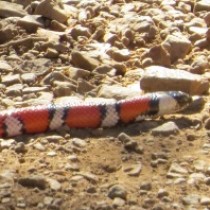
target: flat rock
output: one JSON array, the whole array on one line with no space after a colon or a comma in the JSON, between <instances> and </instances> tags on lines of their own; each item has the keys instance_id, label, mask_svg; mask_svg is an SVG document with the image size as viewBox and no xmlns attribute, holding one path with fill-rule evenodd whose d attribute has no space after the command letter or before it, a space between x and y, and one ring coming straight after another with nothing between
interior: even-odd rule
<instances>
[{"instance_id":1,"label":"flat rock","mask_svg":"<svg viewBox=\"0 0 210 210\"><path fill-rule=\"evenodd\" d=\"M58 22L65 23L67 21L68 17L62 9L51 0L44 0L43 2L42 0L36 8L34 14L41 15L45 17L49 18L53 20L57 20Z\"/></svg>"},{"instance_id":2,"label":"flat rock","mask_svg":"<svg viewBox=\"0 0 210 210\"><path fill-rule=\"evenodd\" d=\"M38 15L27 15L23 17L24 18L19 19L17 23L19 23L17 24L24 28L29 32L34 32L36 31L38 27L42 27L43 29L44 25L44 22L42 16Z\"/></svg>"},{"instance_id":3,"label":"flat rock","mask_svg":"<svg viewBox=\"0 0 210 210\"><path fill-rule=\"evenodd\" d=\"M92 57L87 53L82 53L77 51L73 51L71 55L71 62L77 67L87 70L91 71L95 69L96 67L100 65L100 62L96 59Z\"/></svg>"},{"instance_id":4,"label":"flat rock","mask_svg":"<svg viewBox=\"0 0 210 210\"><path fill-rule=\"evenodd\" d=\"M141 89L148 92L159 91L172 91L170 90L178 91L182 91L188 93L192 95L200 95L204 93L208 92L209 87L209 83L207 79L202 76L194 74L191 73L183 70L175 69L171 69L159 66L149 66L151 67L147 67L145 73L140 81L140 85Z\"/></svg>"},{"instance_id":5,"label":"flat rock","mask_svg":"<svg viewBox=\"0 0 210 210\"><path fill-rule=\"evenodd\" d=\"M186 169L179 164L175 162L173 163L172 163L167 174L167 177L170 178L180 178L186 176L188 173L187 169Z\"/></svg>"},{"instance_id":6,"label":"flat rock","mask_svg":"<svg viewBox=\"0 0 210 210\"><path fill-rule=\"evenodd\" d=\"M140 173L142 169L142 165L140 161L139 163L135 164L131 164L131 165L127 167L123 167L125 168L123 169L126 174L130 176L139 176Z\"/></svg>"},{"instance_id":7,"label":"flat rock","mask_svg":"<svg viewBox=\"0 0 210 210\"><path fill-rule=\"evenodd\" d=\"M161 135L162 136L168 136L173 134L177 134L179 131L179 129L177 125L173 122L169 122L162 124L163 125L157 127L153 129L152 130L152 135L157 136Z\"/></svg>"},{"instance_id":8,"label":"flat rock","mask_svg":"<svg viewBox=\"0 0 210 210\"><path fill-rule=\"evenodd\" d=\"M24 10L22 5L14 3L13 3L6 1L0 1L0 17L6 18L9 17L22 17L26 15L27 14L25 10Z\"/></svg>"}]
</instances>

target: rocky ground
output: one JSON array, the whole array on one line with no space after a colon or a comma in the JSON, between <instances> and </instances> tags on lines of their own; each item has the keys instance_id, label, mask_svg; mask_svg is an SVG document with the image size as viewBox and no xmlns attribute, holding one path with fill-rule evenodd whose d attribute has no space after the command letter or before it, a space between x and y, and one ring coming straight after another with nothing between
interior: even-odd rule
<instances>
[{"instance_id":1,"label":"rocky ground","mask_svg":"<svg viewBox=\"0 0 210 210\"><path fill-rule=\"evenodd\" d=\"M78 98L101 98L122 99L149 91L168 90L181 90L195 96L195 101L187 110L176 115L165 116L161 118L108 129L82 130L70 130L63 128L57 131L33 135L26 135L8 139L0 139L0 210L36 209L65 210L144 210L210 210L210 122L209 113L210 97L208 92L210 76L209 56L210 44L210 2L189 0L144 0L140 1L124 0L36 0L8 0L0 2L0 108L22 107L53 102L61 103Z\"/></svg>"}]
</instances>

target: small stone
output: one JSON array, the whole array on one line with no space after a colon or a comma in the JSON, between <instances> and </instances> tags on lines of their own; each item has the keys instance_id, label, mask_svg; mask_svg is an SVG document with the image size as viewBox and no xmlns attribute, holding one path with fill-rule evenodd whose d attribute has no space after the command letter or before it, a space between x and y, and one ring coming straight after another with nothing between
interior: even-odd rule
<instances>
[{"instance_id":1,"label":"small stone","mask_svg":"<svg viewBox=\"0 0 210 210\"><path fill-rule=\"evenodd\" d=\"M210 197L201 197L200 203L203 205L210 205Z\"/></svg>"},{"instance_id":2,"label":"small stone","mask_svg":"<svg viewBox=\"0 0 210 210\"><path fill-rule=\"evenodd\" d=\"M117 197L115 197L113 201L113 206L116 207L121 207L125 205L125 200L121 198Z\"/></svg>"},{"instance_id":3,"label":"small stone","mask_svg":"<svg viewBox=\"0 0 210 210\"><path fill-rule=\"evenodd\" d=\"M36 80L36 74L34 73L25 73L21 75L21 79L28 84L34 84Z\"/></svg>"},{"instance_id":4,"label":"small stone","mask_svg":"<svg viewBox=\"0 0 210 210\"><path fill-rule=\"evenodd\" d=\"M58 156L56 155L58 154L54 151L51 151L47 153L47 156L52 157Z\"/></svg>"},{"instance_id":5,"label":"small stone","mask_svg":"<svg viewBox=\"0 0 210 210\"><path fill-rule=\"evenodd\" d=\"M119 142L120 140L123 144L133 141L133 140L130 136L123 132L119 134L118 136Z\"/></svg>"},{"instance_id":6,"label":"small stone","mask_svg":"<svg viewBox=\"0 0 210 210\"><path fill-rule=\"evenodd\" d=\"M199 1L195 3L193 12L206 11L210 11L210 7L209 0L203 0Z\"/></svg>"},{"instance_id":7,"label":"small stone","mask_svg":"<svg viewBox=\"0 0 210 210\"><path fill-rule=\"evenodd\" d=\"M50 205L52 203L53 199L53 197L46 196L45 198L44 196L44 201L43 201L45 205Z\"/></svg>"},{"instance_id":8,"label":"small stone","mask_svg":"<svg viewBox=\"0 0 210 210\"><path fill-rule=\"evenodd\" d=\"M34 144L33 147L38 150L41 151L45 151L46 149L44 145L38 142Z\"/></svg>"},{"instance_id":9,"label":"small stone","mask_svg":"<svg viewBox=\"0 0 210 210\"><path fill-rule=\"evenodd\" d=\"M13 84L21 83L20 75L18 74L14 74L12 75L2 76L2 78L1 82L7 86L10 85L15 85Z\"/></svg>"},{"instance_id":10,"label":"small stone","mask_svg":"<svg viewBox=\"0 0 210 210\"><path fill-rule=\"evenodd\" d=\"M124 170L124 172L130 176L138 176L140 173L142 169L142 165L139 161L139 163L130 165L129 167L126 167L122 170Z\"/></svg>"},{"instance_id":11,"label":"small stone","mask_svg":"<svg viewBox=\"0 0 210 210\"><path fill-rule=\"evenodd\" d=\"M88 28L87 27L79 26L81 25L77 25L71 30L71 34L74 39L76 39L80 36L90 37L91 34L90 33Z\"/></svg>"},{"instance_id":12,"label":"small stone","mask_svg":"<svg viewBox=\"0 0 210 210\"><path fill-rule=\"evenodd\" d=\"M197 56L194 60L191 66L190 72L192 73L199 74L203 74L208 67L209 67L209 63L207 57L203 55L199 55L201 56Z\"/></svg>"},{"instance_id":13,"label":"small stone","mask_svg":"<svg viewBox=\"0 0 210 210\"><path fill-rule=\"evenodd\" d=\"M178 133L179 131L179 129L177 125L173 122L166 122L168 123L164 123L164 124L153 129L152 130L152 135L157 136L161 135L162 136L168 136L173 134L173 135Z\"/></svg>"},{"instance_id":14,"label":"small stone","mask_svg":"<svg viewBox=\"0 0 210 210\"><path fill-rule=\"evenodd\" d=\"M57 191L61 189L61 185L60 182L59 182L56 180L51 178L47 178L46 180L48 183L51 189Z\"/></svg>"},{"instance_id":15,"label":"small stone","mask_svg":"<svg viewBox=\"0 0 210 210\"><path fill-rule=\"evenodd\" d=\"M165 50L163 46L159 45L160 46L155 46L150 49L147 50L142 54L141 58L143 67L151 66L152 65L169 66L171 65L171 61L170 54Z\"/></svg>"},{"instance_id":16,"label":"small stone","mask_svg":"<svg viewBox=\"0 0 210 210\"><path fill-rule=\"evenodd\" d=\"M207 166L206 162L202 160L196 160L193 165L195 166L193 167L197 170L196 171L204 172Z\"/></svg>"},{"instance_id":17,"label":"small stone","mask_svg":"<svg viewBox=\"0 0 210 210\"><path fill-rule=\"evenodd\" d=\"M0 141L0 148L2 149L6 149L10 148L13 144L17 144L16 143L14 139L7 139L9 140L4 140Z\"/></svg>"},{"instance_id":18,"label":"small stone","mask_svg":"<svg viewBox=\"0 0 210 210\"><path fill-rule=\"evenodd\" d=\"M15 152L18 153L25 153L27 150L25 146L24 142L18 142L15 147Z\"/></svg>"},{"instance_id":19,"label":"small stone","mask_svg":"<svg viewBox=\"0 0 210 210\"><path fill-rule=\"evenodd\" d=\"M95 175L91 173L87 172L78 172L80 173L76 173L81 176L82 176L91 182L96 183L98 182L98 177Z\"/></svg>"},{"instance_id":20,"label":"small stone","mask_svg":"<svg viewBox=\"0 0 210 210\"><path fill-rule=\"evenodd\" d=\"M209 118L205 121L205 125L204 125L207 130L210 130L210 118Z\"/></svg>"},{"instance_id":21,"label":"small stone","mask_svg":"<svg viewBox=\"0 0 210 210\"><path fill-rule=\"evenodd\" d=\"M177 34L175 35L168 35L162 44L161 44L166 51L170 54L171 61L172 63L176 61L180 58L184 58L190 51L192 47L191 41L186 38L186 37L181 34Z\"/></svg>"},{"instance_id":22,"label":"small stone","mask_svg":"<svg viewBox=\"0 0 210 210\"><path fill-rule=\"evenodd\" d=\"M210 177L209 177L205 179L205 181L206 185L210 186Z\"/></svg>"},{"instance_id":23,"label":"small stone","mask_svg":"<svg viewBox=\"0 0 210 210\"><path fill-rule=\"evenodd\" d=\"M65 166L65 170L75 171L79 171L80 168L78 164L76 163L70 163L72 164L67 163Z\"/></svg>"},{"instance_id":24,"label":"small stone","mask_svg":"<svg viewBox=\"0 0 210 210\"><path fill-rule=\"evenodd\" d=\"M0 71L2 72L3 71L7 72L11 72L13 68L5 61L4 60L0 60Z\"/></svg>"},{"instance_id":25,"label":"small stone","mask_svg":"<svg viewBox=\"0 0 210 210\"><path fill-rule=\"evenodd\" d=\"M111 187L108 192L108 197L110 197L112 199L116 198L117 197L118 197L122 199L126 199L127 193L124 187L120 185L115 185Z\"/></svg>"},{"instance_id":26,"label":"small stone","mask_svg":"<svg viewBox=\"0 0 210 210\"><path fill-rule=\"evenodd\" d=\"M140 185L140 190L150 191L152 188L152 184L149 182L145 182Z\"/></svg>"},{"instance_id":27,"label":"small stone","mask_svg":"<svg viewBox=\"0 0 210 210\"><path fill-rule=\"evenodd\" d=\"M57 58L59 55L58 51L52 48L48 48L45 53L45 57L48 58L52 58L50 59L54 58Z\"/></svg>"},{"instance_id":28,"label":"small stone","mask_svg":"<svg viewBox=\"0 0 210 210\"><path fill-rule=\"evenodd\" d=\"M108 51L107 52L108 55L113 59L119 62L127 61L130 57L130 53L129 50L125 49L115 49L113 48Z\"/></svg>"},{"instance_id":29,"label":"small stone","mask_svg":"<svg viewBox=\"0 0 210 210\"><path fill-rule=\"evenodd\" d=\"M34 188L36 187L42 190L46 189L47 185L47 180L42 176L35 175L31 175L31 176L22 177L18 179L18 183L23 186L26 187L30 188Z\"/></svg>"},{"instance_id":30,"label":"small stone","mask_svg":"<svg viewBox=\"0 0 210 210\"><path fill-rule=\"evenodd\" d=\"M209 12L205 15L204 19L206 23L206 24L209 28L210 24L210 12Z\"/></svg>"},{"instance_id":31,"label":"small stone","mask_svg":"<svg viewBox=\"0 0 210 210\"><path fill-rule=\"evenodd\" d=\"M198 183L203 183L205 179L205 175L202 173L194 173L190 174L190 175L187 183L192 185L196 185Z\"/></svg>"},{"instance_id":32,"label":"small stone","mask_svg":"<svg viewBox=\"0 0 210 210\"><path fill-rule=\"evenodd\" d=\"M36 32L37 28L40 27L44 28L44 21L42 16L38 15L27 15L22 18L18 20L17 24L22 27L26 29L29 32Z\"/></svg>"},{"instance_id":33,"label":"small stone","mask_svg":"<svg viewBox=\"0 0 210 210\"><path fill-rule=\"evenodd\" d=\"M45 17L49 18L53 20L57 20L59 22L63 23L67 21L68 17L65 13L58 5L54 4L53 3L51 0L44 0L40 2L36 8L34 14L41 15Z\"/></svg>"},{"instance_id":34,"label":"small stone","mask_svg":"<svg viewBox=\"0 0 210 210\"><path fill-rule=\"evenodd\" d=\"M167 177L170 178L180 178L187 175L188 173L188 171L177 163L172 163L172 165L171 165L167 174Z\"/></svg>"},{"instance_id":35,"label":"small stone","mask_svg":"<svg viewBox=\"0 0 210 210\"><path fill-rule=\"evenodd\" d=\"M169 195L168 191L167 191L164 189L159 189L158 194L157 192L157 197L160 198L162 198Z\"/></svg>"},{"instance_id":36,"label":"small stone","mask_svg":"<svg viewBox=\"0 0 210 210\"><path fill-rule=\"evenodd\" d=\"M192 194L182 197L182 201L184 205L197 205L198 204L200 200L200 196L196 194Z\"/></svg>"},{"instance_id":37,"label":"small stone","mask_svg":"<svg viewBox=\"0 0 210 210\"><path fill-rule=\"evenodd\" d=\"M87 53L82 53L78 51L73 51L71 54L71 62L77 67L87 70L91 71L95 69L96 67L100 65L99 61L96 59L92 57Z\"/></svg>"}]
</instances>

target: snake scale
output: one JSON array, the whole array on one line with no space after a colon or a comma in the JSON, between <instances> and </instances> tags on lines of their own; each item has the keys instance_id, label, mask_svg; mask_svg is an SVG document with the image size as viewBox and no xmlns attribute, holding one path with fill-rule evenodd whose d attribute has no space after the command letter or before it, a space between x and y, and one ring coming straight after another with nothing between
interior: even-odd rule
<instances>
[{"instance_id":1,"label":"snake scale","mask_svg":"<svg viewBox=\"0 0 210 210\"><path fill-rule=\"evenodd\" d=\"M160 116L167 114L171 114L181 110L191 103L192 99L188 94L178 91L170 91L168 92L158 92L150 93L129 99L121 100L114 102L90 102L78 103L54 104L17 108L0 111L0 137L8 137L20 135L25 133L29 134L45 132L49 130L54 130L66 125L70 128L88 128L107 127L111 127L121 123L129 123L141 120L147 118L147 117Z\"/></svg>"}]
</instances>

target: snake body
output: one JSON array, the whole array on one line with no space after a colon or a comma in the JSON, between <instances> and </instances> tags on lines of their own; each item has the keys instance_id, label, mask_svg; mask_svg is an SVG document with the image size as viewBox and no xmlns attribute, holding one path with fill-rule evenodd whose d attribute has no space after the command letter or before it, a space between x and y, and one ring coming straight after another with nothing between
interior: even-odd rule
<instances>
[{"instance_id":1,"label":"snake body","mask_svg":"<svg viewBox=\"0 0 210 210\"><path fill-rule=\"evenodd\" d=\"M78 103L54 104L35 106L11 109L0 111L0 137L8 137L20 135L26 133L28 134L44 132L57 129L65 125L71 128L88 128L107 127L111 127L121 123L128 123L144 119L145 117L160 116L166 114L171 114L185 108L191 101L191 97L185 93L177 91L173 91L169 92L159 92L151 93L129 99L121 100L114 102L95 102L97 103L90 102Z\"/></svg>"}]
</instances>

